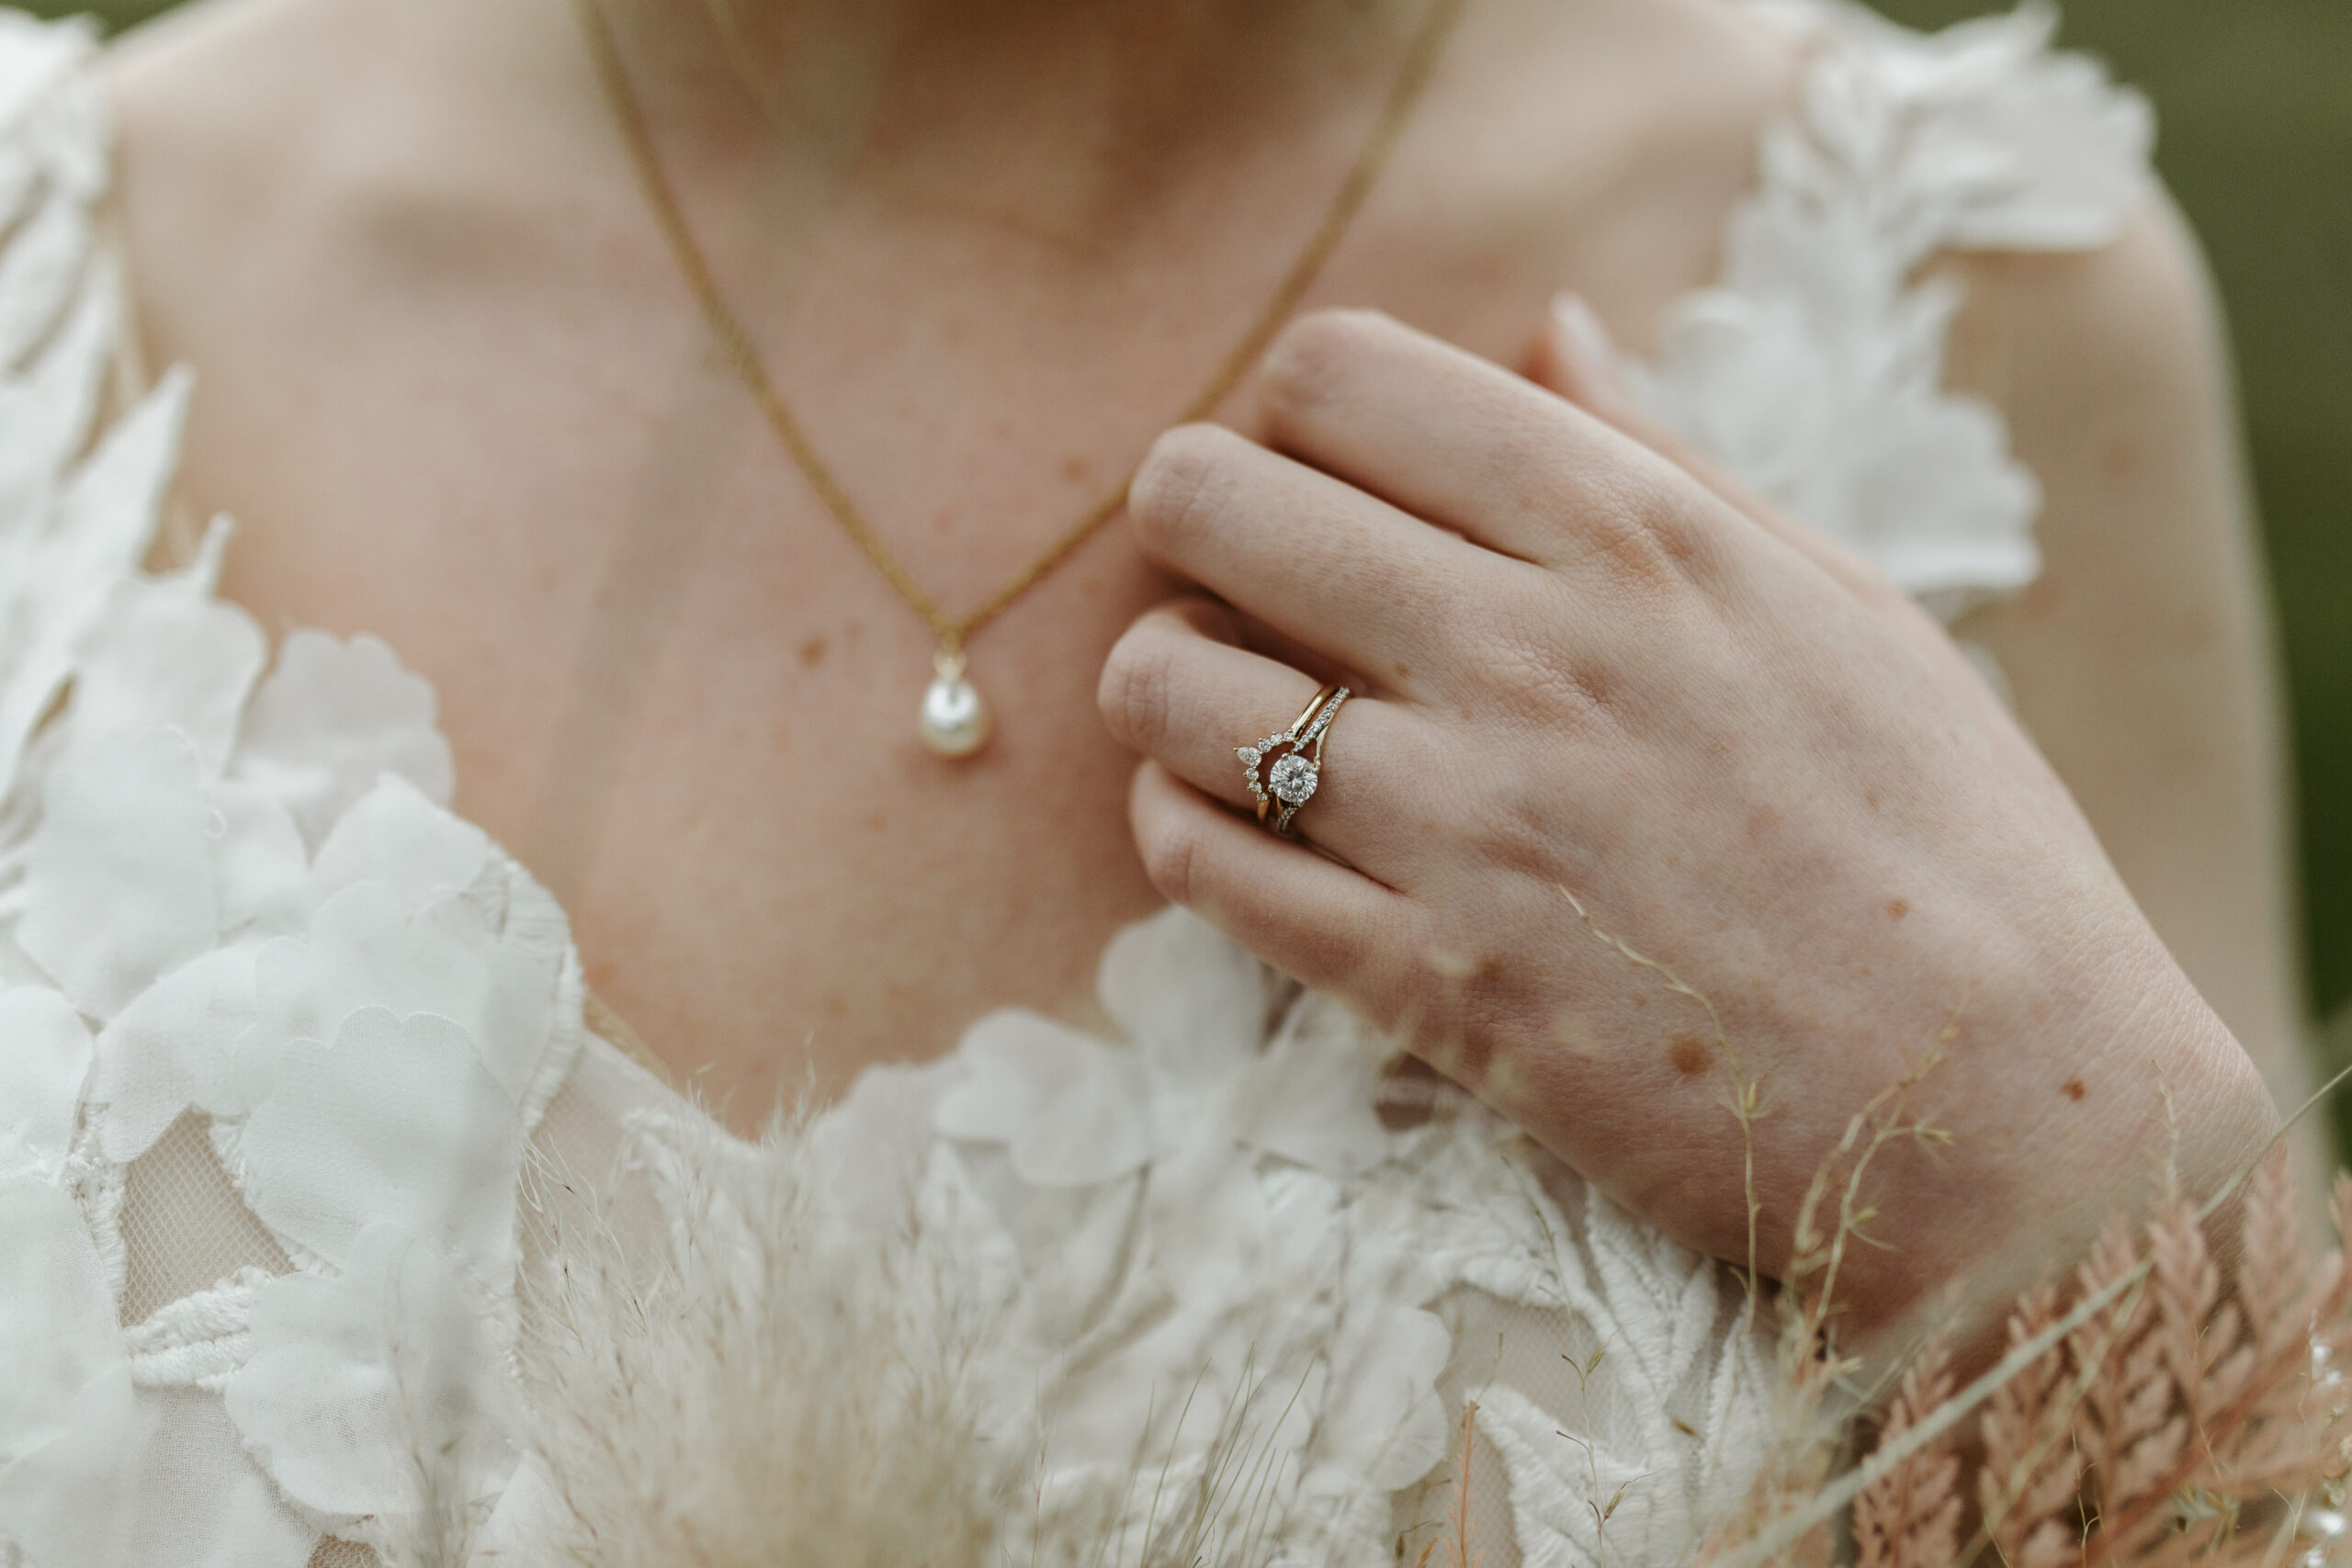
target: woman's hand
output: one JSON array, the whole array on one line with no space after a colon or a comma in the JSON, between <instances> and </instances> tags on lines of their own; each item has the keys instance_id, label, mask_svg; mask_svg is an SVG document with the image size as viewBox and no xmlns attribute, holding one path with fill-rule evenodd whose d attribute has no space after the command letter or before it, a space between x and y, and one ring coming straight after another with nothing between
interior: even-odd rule
<instances>
[{"instance_id":1,"label":"woman's hand","mask_svg":"<svg viewBox=\"0 0 2352 1568\"><path fill-rule=\"evenodd\" d=\"M1334 312L1302 320L1275 346L1262 374L1262 445L1207 424L1169 432L1136 479L1129 506L1145 548L1209 592L1147 614L1113 650L1100 693L1113 731L1146 756L1131 800L1137 845L1156 884L1283 970L1350 1001L1635 1212L1690 1245L1735 1260L1749 1256L1749 1193L1759 1204L1755 1258L1768 1273L1787 1269L1798 1204L1857 1111L1941 1053L1898 1115L1949 1134L1883 1149L1867 1182L1876 1247L1850 1247L1838 1292L1863 1327L1879 1326L1964 1269L1979 1299L2004 1298L2176 1153L2184 1181L2213 1187L2256 1152L2276 1115L2251 1066L2151 932L2059 782L1939 626L1856 559L1556 394L1376 315ZM1261 830L1234 749L1286 726L1328 673L1358 687L1329 729L1321 784L1296 827L1330 858ZM1623 424L1630 418L1564 373L1551 377Z\"/></svg>"}]
</instances>

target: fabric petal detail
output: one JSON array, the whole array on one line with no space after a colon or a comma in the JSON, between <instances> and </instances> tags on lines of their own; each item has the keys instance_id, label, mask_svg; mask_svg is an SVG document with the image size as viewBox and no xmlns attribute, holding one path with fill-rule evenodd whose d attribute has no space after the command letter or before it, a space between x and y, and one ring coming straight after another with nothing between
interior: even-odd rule
<instances>
[{"instance_id":1,"label":"fabric petal detail","mask_svg":"<svg viewBox=\"0 0 2352 1568\"><path fill-rule=\"evenodd\" d=\"M1346 1175L1368 1170L1390 1156L1392 1142L1374 1111L1378 1089L1392 1053L1335 999L1311 993L1302 997L1270 1045L1237 1076L1227 1100L1235 1137L1242 1145L1316 1168Z\"/></svg>"},{"instance_id":2,"label":"fabric petal detail","mask_svg":"<svg viewBox=\"0 0 2352 1568\"><path fill-rule=\"evenodd\" d=\"M214 844L214 864L221 928L224 932L288 931L306 923L311 865L309 852L292 816L281 801L249 784L220 781L208 792L222 828Z\"/></svg>"},{"instance_id":3,"label":"fabric petal detail","mask_svg":"<svg viewBox=\"0 0 2352 1568\"><path fill-rule=\"evenodd\" d=\"M128 1366L105 1269L80 1212L62 1190L36 1176L0 1178L0 1235L8 1239L7 1267L0 1269L0 1357L10 1371L0 1382L0 1464L63 1437L74 1419L74 1403L86 1389L119 1379L121 1393L129 1396Z\"/></svg>"},{"instance_id":4,"label":"fabric petal detail","mask_svg":"<svg viewBox=\"0 0 2352 1568\"><path fill-rule=\"evenodd\" d=\"M30 850L26 911L16 940L85 1014L108 1019L161 975L212 949L218 936L218 912L211 843L217 824L200 788L198 758L185 738L168 730L109 741L77 772L52 773L46 781L43 820Z\"/></svg>"},{"instance_id":5,"label":"fabric petal detail","mask_svg":"<svg viewBox=\"0 0 2352 1568\"><path fill-rule=\"evenodd\" d=\"M74 766L75 751L107 737L169 728L183 733L196 749L203 775L216 778L225 764L249 689L265 663L265 642L259 627L243 609L211 598L211 581L227 530L218 525L206 542L206 558L189 570L159 579L130 578L119 583L89 633L75 664L70 719L72 745L59 765Z\"/></svg>"},{"instance_id":6,"label":"fabric petal detail","mask_svg":"<svg viewBox=\"0 0 2352 1568\"><path fill-rule=\"evenodd\" d=\"M578 1526L564 1500L559 1482L537 1454L526 1450L471 1547L465 1568L576 1568L577 1557L565 1545Z\"/></svg>"},{"instance_id":7,"label":"fabric petal detail","mask_svg":"<svg viewBox=\"0 0 2352 1568\"><path fill-rule=\"evenodd\" d=\"M369 882L350 886L325 901L304 937L275 939L261 950L258 961L258 1012L249 1038L241 1045L249 1071L264 1075L292 1041L334 1039L347 1019L363 1008L387 1009L398 1016L428 1013L453 1022L512 1103L520 1104L550 1032L557 975L548 955L517 949L481 928L478 909L461 897L442 899L413 912L386 883Z\"/></svg>"},{"instance_id":8,"label":"fabric petal detail","mask_svg":"<svg viewBox=\"0 0 2352 1568\"><path fill-rule=\"evenodd\" d=\"M135 998L101 1031L96 1044L97 1068L91 1096L107 1157L125 1164L142 1154L192 1105L217 1116L241 1115L250 1109L246 1091L253 1076L243 1068L237 1044L254 1021L256 947L243 945L213 951L171 972Z\"/></svg>"},{"instance_id":9,"label":"fabric petal detail","mask_svg":"<svg viewBox=\"0 0 2352 1568\"><path fill-rule=\"evenodd\" d=\"M310 843L320 843L346 807L368 793L387 772L404 777L435 804L446 804L453 788L453 764L447 743L435 728L435 698L430 684L406 671L382 641L364 636L346 641L305 629L288 636L273 670L247 709L232 768L232 775L261 787L286 804Z\"/></svg>"},{"instance_id":10,"label":"fabric petal detail","mask_svg":"<svg viewBox=\"0 0 2352 1568\"><path fill-rule=\"evenodd\" d=\"M1108 945L1099 966L1098 990L1105 1010L1156 1073L1175 1083L1213 1084L1257 1052L1277 996L1277 983L1261 962L1186 909L1173 907L1120 931Z\"/></svg>"},{"instance_id":11,"label":"fabric petal detail","mask_svg":"<svg viewBox=\"0 0 2352 1568\"><path fill-rule=\"evenodd\" d=\"M380 1008L366 1008L344 1020L332 1047L300 1039L288 1047L274 1089L252 1112L238 1141L244 1190L254 1213L278 1235L331 1261L350 1260L360 1235L370 1224L390 1223L442 1248L487 1292L511 1279L514 1263L513 1215L520 1152L519 1127L513 1102L487 1073L466 1033L444 1019L420 1014L403 1020Z\"/></svg>"},{"instance_id":12,"label":"fabric petal detail","mask_svg":"<svg viewBox=\"0 0 2352 1568\"><path fill-rule=\"evenodd\" d=\"M883 1228L906 1211L909 1197L920 1189L927 1164L941 1101L967 1074L961 1063L953 1059L922 1066L882 1065L860 1074L844 1098L813 1123L809 1130L811 1151L831 1202L852 1225L871 1231ZM975 1122L992 1121L986 1112L973 1111Z\"/></svg>"},{"instance_id":13,"label":"fabric petal detail","mask_svg":"<svg viewBox=\"0 0 2352 1568\"><path fill-rule=\"evenodd\" d=\"M79 1015L60 993L42 987L19 986L0 992L0 1170L40 1169L54 1177L64 1171L77 1120L80 1099L93 1063L92 1042Z\"/></svg>"},{"instance_id":14,"label":"fabric petal detail","mask_svg":"<svg viewBox=\"0 0 2352 1568\"><path fill-rule=\"evenodd\" d=\"M96 46L95 29L85 17L66 24L44 23L18 11L0 11L0 130L13 131L71 72L93 53Z\"/></svg>"},{"instance_id":15,"label":"fabric petal detail","mask_svg":"<svg viewBox=\"0 0 2352 1568\"><path fill-rule=\"evenodd\" d=\"M494 1492L513 1461L492 1358L481 1332L477 1310L431 1250L395 1224L379 1224L353 1239L347 1272L331 1279L297 1274L272 1280L257 1293L253 1311L254 1354L225 1390L228 1414L287 1496L329 1519L414 1516L436 1502L463 1504Z\"/></svg>"},{"instance_id":16,"label":"fabric petal detail","mask_svg":"<svg viewBox=\"0 0 2352 1568\"><path fill-rule=\"evenodd\" d=\"M1907 31L1846 0L1752 0L1756 11L1786 22L1809 51L1801 113L1763 138L1760 186L1727 220L1724 265L1717 284L1675 302L1661 323L1656 365L1628 369L1647 410L1761 494L1849 547L1946 618L2032 581L2041 566L2030 532L2042 498L1993 410L1941 387L1943 343L1961 298L1949 280L1918 278L1922 264L1946 250L2089 250L2113 242L2151 198L2151 116L2139 96L2113 86L2092 62L2048 51L2055 13L2038 4L1927 36Z\"/></svg>"},{"instance_id":17,"label":"fabric petal detail","mask_svg":"<svg viewBox=\"0 0 2352 1568\"><path fill-rule=\"evenodd\" d=\"M81 640L152 542L184 421L189 379L182 374L166 377L75 471L61 468L88 430L116 325L111 266L96 265L58 340L25 380L0 379L0 426L12 434L0 446L0 793L12 782L31 730L70 674Z\"/></svg>"},{"instance_id":18,"label":"fabric petal detail","mask_svg":"<svg viewBox=\"0 0 2352 1568\"><path fill-rule=\"evenodd\" d=\"M419 908L438 895L459 892L473 885L495 852L487 833L450 814L409 778L388 773L339 819L318 851L310 895L320 902L360 882L379 882L390 887L407 908Z\"/></svg>"},{"instance_id":19,"label":"fabric petal detail","mask_svg":"<svg viewBox=\"0 0 2352 1568\"><path fill-rule=\"evenodd\" d=\"M1023 1180L1041 1187L1096 1183L1137 1169L1150 1155L1148 1092L1134 1055L1033 1013L1005 1010L985 1018L967 1033L958 1052L973 1067L969 1077L941 1098L936 1113L936 1127L947 1136L1008 1144L1014 1172Z\"/></svg>"}]
</instances>

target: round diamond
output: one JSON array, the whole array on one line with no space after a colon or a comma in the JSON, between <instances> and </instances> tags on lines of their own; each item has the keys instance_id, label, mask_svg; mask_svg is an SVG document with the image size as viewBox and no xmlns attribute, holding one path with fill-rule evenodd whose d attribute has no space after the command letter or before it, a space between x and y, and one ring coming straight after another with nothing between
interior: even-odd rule
<instances>
[{"instance_id":1,"label":"round diamond","mask_svg":"<svg viewBox=\"0 0 2352 1568\"><path fill-rule=\"evenodd\" d=\"M1285 804L1295 807L1305 804L1315 793L1318 781L1318 770L1315 762L1301 753L1290 752L1278 759L1270 770L1269 782L1274 795Z\"/></svg>"}]
</instances>

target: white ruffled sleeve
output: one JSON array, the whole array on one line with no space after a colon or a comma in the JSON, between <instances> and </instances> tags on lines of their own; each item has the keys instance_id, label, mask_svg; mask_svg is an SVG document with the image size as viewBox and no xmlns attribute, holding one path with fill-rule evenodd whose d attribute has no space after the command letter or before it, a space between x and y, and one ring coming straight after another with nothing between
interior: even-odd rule
<instances>
[{"instance_id":1,"label":"white ruffled sleeve","mask_svg":"<svg viewBox=\"0 0 2352 1568\"><path fill-rule=\"evenodd\" d=\"M1757 0L1758 8L1792 31L1808 55L1799 113L1766 134L1758 188L1730 217L1720 283L1679 300L1664 322L1657 362L1636 377L1648 409L1762 493L1846 546L1949 617L1980 599L2030 583L2041 568L2031 528L2041 501L2034 478L2010 456L2006 425L1989 403L1943 389L1945 338L1962 299L1950 279L1919 277L1922 263L1945 251L2091 249L2111 243L2151 196L2152 116L2141 97L2110 85L2093 62L2048 51L2056 16L2040 4L1927 36L1904 29L1846 0Z\"/></svg>"}]
</instances>

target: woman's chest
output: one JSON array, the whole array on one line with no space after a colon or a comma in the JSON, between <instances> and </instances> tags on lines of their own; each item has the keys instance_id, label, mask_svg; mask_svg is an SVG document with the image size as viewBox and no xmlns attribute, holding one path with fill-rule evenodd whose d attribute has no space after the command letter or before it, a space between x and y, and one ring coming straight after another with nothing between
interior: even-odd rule
<instances>
[{"instance_id":1,"label":"woman's chest","mask_svg":"<svg viewBox=\"0 0 2352 1568\"><path fill-rule=\"evenodd\" d=\"M548 441L486 409L451 437L355 443L318 464L271 457L239 431L195 423L187 482L196 503L240 516L222 590L271 625L378 636L434 685L457 765L457 808L513 851L569 908L590 985L682 1073L703 1071L754 1121L807 1071L836 1088L869 1060L943 1051L978 1011L1007 1003L1083 1010L1102 936L1154 902L1129 847L1123 799L1131 760L1103 732L1091 699L1103 654L1134 615L1169 592L1114 522L971 642L968 671L991 709L994 737L975 757L944 760L922 743L917 710L933 673L933 637L811 494L738 387L690 355L673 401L607 411L559 382L514 423L571 425L585 438ZM875 506L875 526L943 603L961 609L1019 571L1081 505L1051 444L1027 453L1050 477L1033 501L1002 502L988 460L967 465L919 434L879 434L833 444L844 475L920 473L922 481L867 487L920 504ZM271 423L269 452L314 450L366 413L322 411Z\"/></svg>"},{"instance_id":2,"label":"woman's chest","mask_svg":"<svg viewBox=\"0 0 2352 1568\"><path fill-rule=\"evenodd\" d=\"M836 1088L871 1060L938 1053L981 1010L1016 1002L1085 1018L1103 937L1156 902L1130 845L1125 798L1133 760L1105 734L1092 699L1104 654L1136 614L1180 587L1148 566L1116 517L968 644L968 674L991 709L993 738L977 756L947 761L923 745L917 710L933 671L934 636L817 500L740 385L689 344L640 358L653 389L552 377L527 396L510 388L528 352L477 339L482 368L403 411L371 406L381 370L245 415L230 370L209 377L194 419L185 486L194 505L239 517L222 590L270 626L378 636L434 685L457 765L457 808L514 852L567 906L591 986L680 1072L700 1071L752 1121L808 1070ZM1084 381L1088 367L1062 358L1033 365L1028 406L978 377L963 399L944 395L953 356L943 355L923 398L869 384L811 406L827 460L914 579L953 613L980 602L1024 568L1133 462L1182 393L1054 409L1056 379Z\"/></svg>"},{"instance_id":3,"label":"woman's chest","mask_svg":"<svg viewBox=\"0 0 2352 1568\"><path fill-rule=\"evenodd\" d=\"M1012 1002L1084 1015L1103 937L1155 901L1129 846L1124 800L1131 761L1103 733L1091 700L1103 653L1137 612L1174 589L1139 558L1116 518L972 640L970 672L995 712L996 739L977 758L944 761L923 748L915 723L935 647L930 631L820 502L742 381L719 356L639 214L578 223L465 222L397 204L289 224L224 268L153 266L142 288L153 352L201 369L182 484L189 504L240 519L223 588L275 631L300 625L381 637L435 686L458 766L458 804L545 880L570 909L591 985L672 1063L756 1122L777 1087L837 1086L870 1060L940 1052L978 1011ZM1311 225L1292 235L1245 237L1110 280L1079 268L1068 288L898 245L861 273L855 248L765 298L757 269L728 268L740 308L828 469L921 587L953 614L1011 582L1126 471L1232 348ZM1635 326L1712 270L1714 232L1753 160L1744 135L1673 147L1635 198L1605 152L1582 176L1508 169L1476 118L1403 159L1311 300L1382 307L1487 355L1516 360L1556 288L1578 287L1618 325ZM141 221L142 258L171 234ZM1227 407L1247 425L1247 387Z\"/></svg>"}]
</instances>

